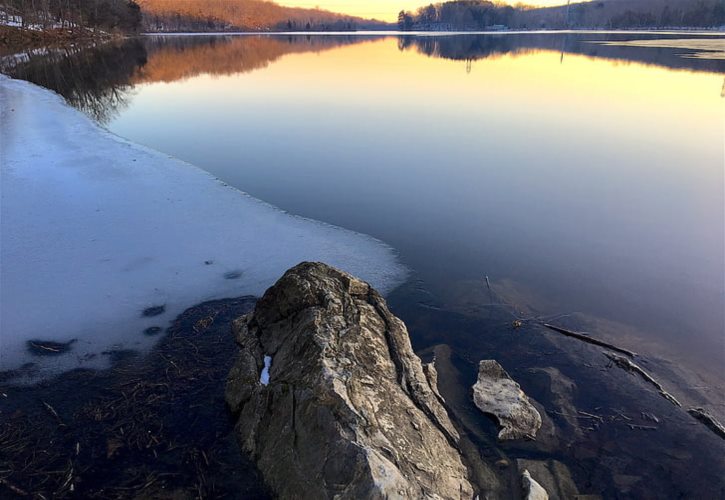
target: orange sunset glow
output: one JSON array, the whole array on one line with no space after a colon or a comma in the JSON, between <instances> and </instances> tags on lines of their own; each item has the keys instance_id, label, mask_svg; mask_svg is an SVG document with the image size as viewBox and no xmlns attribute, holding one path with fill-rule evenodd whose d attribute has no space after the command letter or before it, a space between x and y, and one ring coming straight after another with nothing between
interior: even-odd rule
<instances>
[{"instance_id":1,"label":"orange sunset glow","mask_svg":"<svg viewBox=\"0 0 725 500\"><path fill-rule=\"evenodd\" d=\"M398 1L382 0L354 0L350 1L342 0L322 0L318 3L314 0L281 0L276 2L283 6L309 8L318 8L364 18L372 18L390 22L396 21L399 10L414 11L420 7L436 2L427 2L419 0L402 0ZM565 3L561 0L531 0L525 4L537 6L553 6ZM520 2L507 1L502 3L509 3L513 5Z\"/></svg>"}]
</instances>

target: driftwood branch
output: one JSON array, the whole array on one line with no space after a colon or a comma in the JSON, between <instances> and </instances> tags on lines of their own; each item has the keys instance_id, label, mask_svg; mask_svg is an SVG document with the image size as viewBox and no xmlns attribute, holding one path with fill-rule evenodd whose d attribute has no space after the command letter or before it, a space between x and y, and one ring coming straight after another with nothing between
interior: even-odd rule
<instances>
[{"instance_id":1,"label":"driftwood branch","mask_svg":"<svg viewBox=\"0 0 725 500\"><path fill-rule=\"evenodd\" d=\"M0 485L3 485L18 496L30 496L29 492L28 492L24 490L12 483L3 478L0 478Z\"/></svg>"},{"instance_id":2,"label":"driftwood branch","mask_svg":"<svg viewBox=\"0 0 725 500\"><path fill-rule=\"evenodd\" d=\"M638 374L646 381L652 385L657 389L661 396L668 400L676 406L681 407L681 405L677 399L665 390L659 382L658 382L643 369L638 365L626 358L610 353L605 353L606 356L621 368L627 371Z\"/></svg>"},{"instance_id":3,"label":"driftwood branch","mask_svg":"<svg viewBox=\"0 0 725 500\"><path fill-rule=\"evenodd\" d=\"M688 413L698 420L704 424L710 429L717 435L725 440L725 427L712 416L708 413L702 408L692 408L688 410Z\"/></svg>"},{"instance_id":4,"label":"driftwood branch","mask_svg":"<svg viewBox=\"0 0 725 500\"><path fill-rule=\"evenodd\" d=\"M600 340L569 330L548 323L544 323L543 326L557 332L569 337L575 338L579 340L624 354L630 357L634 357L637 355L633 352L628 350Z\"/></svg>"},{"instance_id":5,"label":"driftwood branch","mask_svg":"<svg viewBox=\"0 0 725 500\"><path fill-rule=\"evenodd\" d=\"M656 430L659 428L652 426L648 426L632 424L627 424L631 430Z\"/></svg>"}]
</instances>

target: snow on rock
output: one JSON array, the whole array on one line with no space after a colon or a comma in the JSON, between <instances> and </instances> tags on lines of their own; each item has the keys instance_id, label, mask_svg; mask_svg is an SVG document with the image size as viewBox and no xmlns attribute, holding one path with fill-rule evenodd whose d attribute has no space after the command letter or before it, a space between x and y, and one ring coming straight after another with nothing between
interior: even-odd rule
<instances>
[{"instance_id":1,"label":"snow on rock","mask_svg":"<svg viewBox=\"0 0 725 500\"><path fill-rule=\"evenodd\" d=\"M94 124L86 116L65 104L60 96L29 83L0 75L0 371L14 370L32 361L36 366L24 376L38 378L80 366L97 368L107 365L106 352L117 349L148 349L153 341L143 330L164 326L186 308L206 300L246 295L259 295L287 269L304 260L323 261L355 274L382 290L390 290L405 278L405 270L389 247L370 237L283 212L224 184L205 171L155 151L125 141ZM29 347L33 341L71 345L67 352L37 357Z\"/></svg>"},{"instance_id":2,"label":"snow on rock","mask_svg":"<svg viewBox=\"0 0 725 500\"><path fill-rule=\"evenodd\" d=\"M263 357L264 366L260 375L260 383L263 385L269 385L270 375L269 371L271 367L272 357L267 355Z\"/></svg>"},{"instance_id":3,"label":"snow on rock","mask_svg":"<svg viewBox=\"0 0 725 500\"><path fill-rule=\"evenodd\" d=\"M528 470L524 470L522 474L522 482L524 498L527 500L549 500L548 494L544 488L532 478Z\"/></svg>"}]
</instances>

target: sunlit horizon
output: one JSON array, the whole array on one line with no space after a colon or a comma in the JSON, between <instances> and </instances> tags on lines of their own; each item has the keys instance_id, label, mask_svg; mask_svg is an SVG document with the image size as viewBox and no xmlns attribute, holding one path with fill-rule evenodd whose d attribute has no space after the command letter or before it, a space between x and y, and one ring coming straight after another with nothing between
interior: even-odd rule
<instances>
[{"instance_id":1,"label":"sunlit horizon","mask_svg":"<svg viewBox=\"0 0 725 500\"><path fill-rule=\"evenodd\" d=\"M401 0L393 2L386 0L359 0L351 2L343 0L327 0L320 2L313 0L280 0L275 2L288 7L316 8L353 16L390 22L396 21L398 13L402 10L413 11L423 6L438 2L415 0ZM524 2L504 1L500 2L514 5L521 2L529 5L547 7L566 4L564 0L535 0Z\"/></svg>"}]
</instances>

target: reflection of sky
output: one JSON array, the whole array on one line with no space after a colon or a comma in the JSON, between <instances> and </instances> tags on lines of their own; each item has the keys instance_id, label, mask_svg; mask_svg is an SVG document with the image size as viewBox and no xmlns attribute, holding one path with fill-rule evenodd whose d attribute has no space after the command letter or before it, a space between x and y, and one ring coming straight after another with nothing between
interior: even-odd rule
<instances>
[{"instance_id":1,"label":"reflection of sky","mask_svg":"<svg viewBox=\"0 0 725 500\"><path fill-rule=\"evenodd\" d=\"M558 312L577 310L635 326L666 340L687 356L719 361L723 352L723 129L722 76L588 58L578 55L543 52L478 60L467 74L465 61L428 58L412 50L400 52L394 38L313 53L287 55L263 69L235 76L202 76L170 84L144 84L111 128L114 132L195 163L253 195L287 210L374 235L393 245L432 288L443 294L458 280L475 279L483 274L520 283L547 299Z\"/></svg>"}]
</instances>

